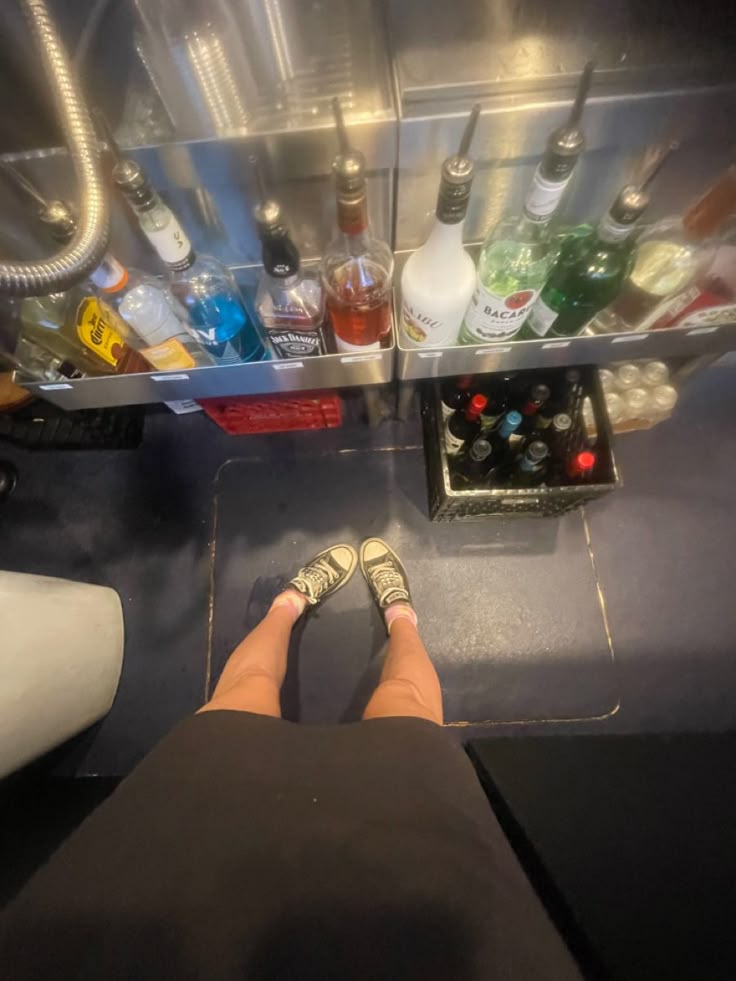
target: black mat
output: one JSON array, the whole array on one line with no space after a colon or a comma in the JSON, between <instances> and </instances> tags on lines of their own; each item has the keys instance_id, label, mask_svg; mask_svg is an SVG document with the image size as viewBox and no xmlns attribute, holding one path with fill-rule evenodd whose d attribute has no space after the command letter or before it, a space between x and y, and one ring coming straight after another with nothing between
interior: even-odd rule
<instances>
[{"instance_id":1,"label":"black mat","mask_svg":"<svg viewBox=\"0 0 736 981\"><path fill-rule=\"evenodd\" d=\"M736 974L736 954L732 938L736 891L736 792L733 779L736 733L718 735L634 736L479 740L470 749L499 819L547 907L585 967L586 978L610 981L706 981L732 981Z\"/></svg>"},{"instance_id":2,"label":"black mat","mask_svg":"<svg viewBox=\"0 0 736 981\"><path fill-rule=\"evenodd\" d=\"M216 681L228 652L263 613L279 585L304 559L333 541L357 542L372 533L385 538L399 550L408 570L424 638L441 675L448 723L571 719L604 716L615 710L618 698L614 664L607 640L581 516L577 512L560 519L501 519L469 524L432 524L426 516L426 494L421 450L361 451L280 461L253 458L227 462L219 473L216 490L217 520L213 577L212 679ZM358 717L379 668L385 633L359 573L312 618L294 642L284 699L285 716L307 722L329 722Z\"/></svg>"}]
</instances>

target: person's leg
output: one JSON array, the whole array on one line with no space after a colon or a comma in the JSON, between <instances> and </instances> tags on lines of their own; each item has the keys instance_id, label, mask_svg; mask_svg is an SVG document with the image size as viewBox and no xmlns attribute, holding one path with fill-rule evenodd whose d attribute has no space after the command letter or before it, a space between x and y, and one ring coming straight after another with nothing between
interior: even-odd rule
<instances>
[{"instance_id":1,"label":"person's leg","mask_svg":"<svg viewBox=\"0 0 736 981\"><path fill-rule=\"evenodd\" d=\"M322 552L308 563L289 584L287 589L277 596L264 619L244 638L230 656L210 700L199 711L230 709L277 717L281 717L280 690L286 670L289 641L293 625L308 606L314 606L346 583L354 572L358 557L352 547L338 544Z\"/></svg>"},{"instance_id":2,"label":"person's leg","mask_svg":"<svg viewBox=\"0 0 736 981\"><path fill-rule=\"evenodd\" d=\"M199 711L232 709L277 717L281 717L280 690L286 670L288 648L292 627L306 606L306 599L292 590L279 595L262 621L240 642L227 661L210 700ZM279 603L282 599L290 602Z\"/></svg>"},{"instance_id":3,"label":"person's leg","mask_svg":"<svg viewBox=\"0 0 736 981\"><path fill-rule=\"evenodd\" d=\"M370 539L363 543L360 558L362 571L386 622L389 633L389 645L379 684L364 711L363 719L384 717L407 716L423 718L441 725L443 721L442 696L438 676L418 632L416 615L412 607L407 578L398 556L380 539Z\"/></svg>"}]
</instances>

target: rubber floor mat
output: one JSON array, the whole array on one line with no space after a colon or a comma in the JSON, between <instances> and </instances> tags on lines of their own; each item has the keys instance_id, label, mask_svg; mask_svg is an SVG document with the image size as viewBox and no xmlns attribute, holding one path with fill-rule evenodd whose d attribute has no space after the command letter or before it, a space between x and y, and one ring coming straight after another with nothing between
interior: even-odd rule
<instances>
[{"instance_id":1,"label":"rubber floor mat","mask_svg":"<svg viewBox=\"0 0 736 981\"><path fill-rule=\"evenodd\" d=\"M222 467L216 481L212 570L210 676L214 684L230 651L263 614L280 586L309 556L336 541L358 543L370 534L385 538L400 554L408 571L423 638L441 676L448 724L585 719L609 715L618 704L614 659L607 635L582 515L576 512L557 519L496 518L472 523L433 524L427 517L425 476L421 449L389 451L350 451L327 456L231 460ZM327 723L358 718L380 670L385 641L383 626L358 569L350 583L299 625L293 640L283 698L284 717L305 722Z\"/></svg>"}]
</instances>

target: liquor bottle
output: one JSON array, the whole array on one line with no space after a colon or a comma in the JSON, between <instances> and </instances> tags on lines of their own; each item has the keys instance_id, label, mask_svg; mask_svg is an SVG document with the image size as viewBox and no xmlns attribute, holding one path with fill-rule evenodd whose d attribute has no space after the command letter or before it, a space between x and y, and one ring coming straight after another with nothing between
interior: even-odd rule
<instances>
[{"instance_id":1,"label":"liquor bottle","mask_svg":"<svg viewBox=\"0 0 736 981\"><path fill-rule=\"evenodd\" d=\"M68 380L86 377L86 372L67 359L68 346L65 337L58 330L58 325L54 324L54 329L40 332L40 336L32 339L22 318L22 301L12 298L2 297L0 301L0 362L7 362L11 367L36 380L47 382L63 382ZM77 354L76 349L72 348L72 353Z\"/></svg>"},{"instance_id":2,"label":"liquor bottle","mask_svg":"<svg viewBox=\"0 0 736 981\"><path fill-rule=\"evenodd\" d=\"M170 271L170 290L187 312L190 327L199 342L216 364L222 365L265 360L267 356L262 339L247 313L232 273L224 264L212 256L197 254L174 214L153 189L139 165L131 159L121 158L113 169L113 179L130 203L137 217L141 229Z\"/></svg>"},{"instance_id":3,"label":"liquor bottle","mask_svg":"<svg viewBox=\"0 0 736 981\"><path fill-rule=\"evenodd\" d=\"M464 409L456 410L447 420L445 434L445 442L447 457L453 456L459 452L464 444L473 440L480 435L481 429L480 416L486 404L486 400L484 396L478 394L473 396L468 404Z\"/></svg>"},{"instance_id":4,"label":"liquor bottle","mask_svg":"<svg viewBox=\"0 0 736 981\"><path fill-rule=\"evenodd\" d=\"M531 487L540 485L544 479L548 468L550 452L548 445L542 440L534 439L525 445L522 453L515 459L512 471L507 478L508 484L513 487Z\"/></svg>"},{"instance_id":5,"label":"liquor bottle","mask_svg":"<svg viewBox=\"0 0 736 981\"><path fill-rule=\"evenodd\" d=\"M451 472L453 481L463 486L481 486L485 484L495 467L495 455L491 444L484 436L480 436L464 448L453 457Z\"/></svg>"},{"instance_id":6,"label":"liquor bottle","mask_svg":"<svg viewBox=\"0 0 736 981\"><path fill-rule=\"evenodd\" d=\"M688 210L682 218L669 218L657 223L639 237L630 275L617 298L594 318L586 329L586 333L595 334L618 332L635 332L672 325L682 319L674 316L682 311L692 297L683 305L678 304L679 295L689 289L713 259L718 231L736 211L736 165L729 168ZM674 313L667 317L669 301L674 302Z\"/></svg>"},{"instance_id":7,"label":"liquor bottle","mask_svg":"<svg viewBox=\"0 0 736 981\"><path fill-rule=\"evenodd\" d=\"M462 409L469 403L472 393L471 388L473 381L473 376L462 376L456 379L452 379L441 384L440 391L442 413L444 420L458 409Z\"/></svg>"},{"instance_id":8,"label":"liquor bottle","mask_svg":"<svg viewBox=\"0 0 736 981\"><path fill-rule=\"evenodd\" d=\"M105 306L119 315L132 331L118 321L116 326L127 344L139 352L147 361L146 371L151 366L160 370L179 370L213 364L212 360L188 329L186 312L176 301L164 283L136 269L125 267L108 252L90 276L90 291L104 302ZM76 228L76 219L63 202L56 202L52 210L47 208L41 214L41 219L48 226L52 236L58 242L67 244Z\"/></svg>"},{"instance_id":9,"label":"liquor bottle","mask_svg":"<svg viewBox=\"0 0 736 981\"><path fill-rule=\"evenodd\" d=\"M664 301L647 321L650 331L672 327L705 327L736 322L736 225L731 221L718 232L720 240L715 249L712 259L705 269L698 274L694 282L680 293Z\"/></svg>"},{"instance_id":10,"label":"liquor bottle","mask_svg":"<svg viewBox=\"0 0 736 981\"><path fill-rule=\"evenodd\" d=\"M633 261L633 232L650 199L647 189L669 153L664 152L639 186L627 185L619 193L610 208L595 229L584 235L574 234L565 239L546 283L519 335L521 339L538 339L545 336L568 337L579 333L597 312L613 300L629 272Z\"/></svg>"},{"instance_id":11,"label":"liquor bottle","mask_svg":"<svg viewBox=\"0 0 736 981\"><path fill-rule=\"evenodd\" d=\"M571 456L566 465L566 471L568 480L573 483L582 483L591 479L596 461L595 453L589 450L583 450Z\"/></svg>"},{"instance_id":12,"label":"liquor bottle","mask_svg":"<svg viewBox=\"0 0 736 981\"><path fill-rule=\"evenodd\" d=\"M442 166L434 227L424 245L410 256L403 270L401 280L402 305L401 322L402 340L409 348L426 348L456 345L461 323L475 288L475 265L463 246L463 230L474 172L473 163L468 154L481 106L476 103L471 112L457 154L446 159Z\"/></svg>"},{"instance_id":13,"label":"liquor bottle","mask_svg":"<svg viewBox=\"0 0 736 981\"><path fill-rule=\"evenodd\" d=\"M548 385L541 383L537 383L532 385L528 392L524 397L521 403L520 410L522 418L520 429L521 432L528 433L532 431L536 428L537 420L537 415L542 408L548 401L551 395L551 391Z\"/></svg>"},{"instance_id":14,"label":"liquor bottle","mask_svg":"<svg viewBox=\"0 0 736 981\"><path fill-rule=\"evenodd\" d=\"M28 297L20 301L19 315L23 325L22 334L28 344L52 354L63 365L68 377L150 371L150 365L127 341L128 328L116 313L96 296L96 287L89 280L69 290L40 297ZM76 222L70 210L62 201L47 201L29 180L10 165L3 165L4 173L39 206L38 217L58 242L69 242L76 229Z\"/></svg>"},{"instance_id":15,"label":"liquor bottle","mask_svg":"<svg viewBox=\"0 0 736 981\"><path fill-rule=\"evenodd\" d=\"M127 338L154 368L161 370L181 370L214 365L214 360L189 330L187 313L175 299L165 284L138 270L124 266L108 253L90 278L99 291L98 295L123 318L143 345L134 342L129 334Z\"/></svg>"},{"instance_id":16,"label":"liquor bottle","mask_svg":"<svg viewBox=\"0 0 736 981\"><path fill-rule=\"evenodd\" d=\"M522 420L521 414L515 410L511 410L502 417L497 426L492 432L483 432L484 437L490 442L494 456L494 466L501 467L508 461L512 453L511 442L511 437L517 433Z\"/></svg>"},{"instance_id":17,"label":"liquor bottle","mask_svg":"<svg viewBox=\"0 0 736 981\"><path fill-rule=\"evenodd\" d=\"M545 282L555 256L555 249L551 233L551 222L584 147L584 139L580 124L594 66L590 61L584 69L579 82L576 98L567 123L550 134L544 155L537 169L526 197L522 215L503 219L490 231L483 245L478 266L476 287L462 323L459 338L459 344L474 344L511 338L518 332Z\"/></svg>"},{"instance_id":18,"label":"liquor bottle","mask_svg":"<svg viewBox=\"0 0 736 981\"><path fill-rule=\"evenodd\" d=\"M569 439L572 433L572 419L570 415L566 413L556 413L552 419L550 425L545 431L545 436L548 440L552 452L560 452Z\"/></svg>"},{"instance_id":19,"label":"liquor bottle","mask_svg":"<svg viewBox=\"0 0 736 981\"><path fill-rule=\"evenodd\" d=\"M389 342L391 330L391 289L393 270L393 255L389 246L372 235L367 216L365 160L362 154L350 146L338 99L334 99L333 104L340 150L332 166L336 177L338 234L328 246L322 263L321 272L326 295L328 313L338 350L342 352L361 352L377 350Z\"/></svg>"},{"instance_id":20,"label":"liquor bottle","mask_svg":"<svg viewBox=\"0 0 736 981\"><path fill-rule=\"evenodd\" d=\"M254 209L254 216L262 246L263 271L259 279L255 305L258 316L278 359L299 359L326 353L323 331L325 318L325 298L321 283L317 277L304 272L301 268L300 255L288 231L279 202L267 196L259 167L254 166L259 186L260 200Z\"/></svg>"}]
</instances>

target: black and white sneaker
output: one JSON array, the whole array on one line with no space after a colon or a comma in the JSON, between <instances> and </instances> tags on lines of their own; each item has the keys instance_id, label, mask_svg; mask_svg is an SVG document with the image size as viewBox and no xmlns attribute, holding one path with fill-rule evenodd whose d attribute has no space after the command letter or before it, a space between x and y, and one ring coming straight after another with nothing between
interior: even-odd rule
<instances>
[{"instance_id":1,"label":"black and white sneaker","mask_svg":"<svg viewBox=\"0 0 736 981\"><path fill-rule=\"evenodd\" d=\"M358 559L355 549L351 545L339 544L330 547L319 553L306 564L287 585L304 595L309 605L314 606L346 584L354 573Z\"/></svg>"},{"instance_id":2,"label":"black and white sneaker","mask_svg":"<svg viewBox=\"0 0 736 981\"><path fill-rule=\"evenodd\" d=\"M362 572L377 604L382 611L392 604L398 601L411 605L411 598L406 573L400 560L394 551L383 540L376 538L371 538L363 541L360 552L360 563Z\"/></svg>"}]
</instances>

